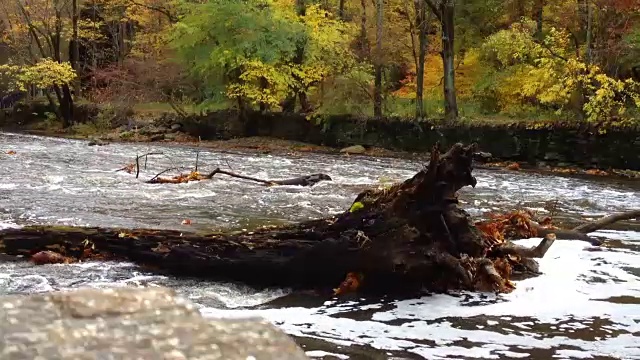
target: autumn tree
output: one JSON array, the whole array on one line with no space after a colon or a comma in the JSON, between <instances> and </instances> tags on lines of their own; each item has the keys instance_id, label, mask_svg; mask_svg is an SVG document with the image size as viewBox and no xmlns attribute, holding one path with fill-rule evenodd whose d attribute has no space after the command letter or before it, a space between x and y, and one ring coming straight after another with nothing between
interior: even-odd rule
<instances>
[{"instance_id":1,"label":"autumn tree","mask_svg":"<svg viewBox=\"0 0 640 360\"><path fill-rule=\"evenodd\" d=\"M41 66L54 67L47 59L51 59L61 65L68 61L64 51L69 42L69 30L71 2L66 0L38 0L30 2L28 6L19 0L3 2L2 9L4 20L9 26L7 38L11 47L14 63L25 68L18 73L28 74L31 69ZM58 118L62 121L64 126L70 125L73 119L74 105L74 99L68 82L60 81L33 81L37 84L50 86L53 90L56 97L55 101L47 90L45 93Z\"/></svg>"},{"instance_id":2,"label":"autumn tree","mask_svg":"<svg viewBox=\"0 0 640 360\"><path fill-rule=\"evenodd\" d=\"M245 1L236 0L228 1L215 0L200 4L183 4L188 12L176 25L171 44L182 64L190 64L194 76L206 79L211 84L223 84L226 96L237 101L238 108L243 111L251 105L275 108L280 107L285 99L308 92L326 77L347 72L355 66L355 59L349 48L354 29L330 14L317 5L308 5L302 16L297 6L285 1L264 2L259 0Z\"/></svg>"},{"instance_id":3,"label":"autumn tree","mask_svg":"<svg viewBox=\"0 0 640 360\"><path fill-rule=\"evenodd\" d=\"M559 114L567 111L579 114L584 113L588 121L608 120L613 115L624 117L627 106L631 105L636 107L640 105L640 84L632 79L616 79L605 74L599 66L587 62L580 52L573 51L570 36L567 32L552 27L542 41L537 41L535 24L528 22L514 24L509 30L502 30L489 37L483 47L484 60L502 73L496 80L495 90L503 107L529 103L533 98L541 104L551 107ZM579 107L575 107L575 99L580 99L577 103Z\"/></svg>"}]
</instances>

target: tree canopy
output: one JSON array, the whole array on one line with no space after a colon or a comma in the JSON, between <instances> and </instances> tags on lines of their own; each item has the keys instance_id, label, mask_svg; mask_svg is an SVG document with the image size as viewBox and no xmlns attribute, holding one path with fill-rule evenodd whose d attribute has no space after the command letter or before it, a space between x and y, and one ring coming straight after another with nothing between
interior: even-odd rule
<instances>
[{"instance_id":1,"label":"tree canopy","mask_svg":"<svg viewBox=\"0 0 640 360\"><path fill-rule=\"evenodd\" d=\"M234 0L34 0L27 3L11 0L0 3L1 41L9 50L9 62L1 67L3 87L53 93L48 98L60 108L60 116L70 116L74 98L83 97L91 101L119 103L148 102L193 103L204 109L217 107L258 108L264 111L300 111L313 114L346 113L368 116L378 114L451 119L500 116L543 118L596 122L613 120L636 121L638 116L640 69L640 0L506 0L388 0L384 1Z\"/></svg>"}]
</instances>

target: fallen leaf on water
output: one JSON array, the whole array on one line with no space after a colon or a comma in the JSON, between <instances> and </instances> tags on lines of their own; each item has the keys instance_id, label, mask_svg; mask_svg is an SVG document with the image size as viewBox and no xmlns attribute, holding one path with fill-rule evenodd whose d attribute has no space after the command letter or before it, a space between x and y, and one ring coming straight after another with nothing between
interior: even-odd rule
<instances>
[{"instance_id":1,"label":"fallen leaf on water","mask_svg":"<svg viewBox=\"0 0 640 360\"><path fill-rule=\"evenodd\" d=\"M519 164L514 162L506 166L506 169L511 170L516 170L514 171L520 170L520 166Z\"/></svg>"},{"instance_id":2,"label":"fallen leaf on water","mask_svg":"<svg viewBox=\"0 0 640 360\"><path fill-rule=\"evenodd\" d=\"M15 151L11 150L10 150L6 152L6 154L11 155L15 155L16 153Z\"/></svg>"},{"instance_id":3,"label":"fallen leaf on water","mask_svg":"<svg viewBox=\"0 0 640 360\"><path fill-rule=\"evenodd\" d=\"M190 219L185 219L182 221L182 225L191 225L191 223L192 223Z\"/></svg>"},{"instance_id":4,"label":"fallen leaf on water","mask_svg":"<svg viewBox=\"0 0 640 360\"><path fill-rule=\"evenodd\" d=\"M345 279L338 288L333 289L334 291L334 295L338 295L353 292L357 290L360 286L363 276L353 272L347 274Z\"/></svg>"}]
</instances>

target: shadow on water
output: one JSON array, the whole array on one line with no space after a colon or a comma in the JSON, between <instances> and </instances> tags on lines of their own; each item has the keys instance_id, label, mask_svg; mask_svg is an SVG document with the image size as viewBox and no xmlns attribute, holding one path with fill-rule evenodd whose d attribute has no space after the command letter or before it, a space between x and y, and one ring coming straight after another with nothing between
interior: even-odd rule
<instances>
[{"instance_id":1,"label":"shadow on water","mask_svg":"<svg viewBox=\"0 0 640 360\"><path fill-rule=\"evenodd\" d=\"M516 282L517 290L505 295L460 293L423 295L403 299L347 297L335 300L330 293L292 292L287 289L253 289L242 285L173 278L152 273L132 264L107 262L36 266L7 257L0 257L0 294L18 294L72 289L84 286L99 287L126 286L168 286L195 303L204 316L219 317L263 316L292 336L315 358L349 359L552 359L640 359L640 246L640 223L624 222L593 234L610 239L605 247L595 248L581 241L557 241L540 262L541 276ZM325 216L348 208L357 193L367 187L410 177L421 165L404 160L314 155L295 157L201 151L200 168L232 167L235 172L260 178L279 179L320 172L329 173L334 180L310 188L292 187L265 187L237 179L220 177L211 181L174 185L149 185L142 181L168 167L192 163L196 151L187 148L124 144L88 148L85 142L0 133L0 154L13 149L17 155L0 157L0 227L34 224L60 224L117 227L139 227L202 230L247 229L266 224L282 224ZM477 170L478 186L461 190L461 203L473 216L483 217L492 212L524 207L544 215L553 215L564 224L574 225L591 218L640 207L640 183L541 175L533 173ZM117 171L139 153L162 150L166 156L151 158L140 179ZM536 239L518 241L527 247L536 243ZM180 224L183 218L192 220L191 228Z\"/></svg>"}]
</instances>

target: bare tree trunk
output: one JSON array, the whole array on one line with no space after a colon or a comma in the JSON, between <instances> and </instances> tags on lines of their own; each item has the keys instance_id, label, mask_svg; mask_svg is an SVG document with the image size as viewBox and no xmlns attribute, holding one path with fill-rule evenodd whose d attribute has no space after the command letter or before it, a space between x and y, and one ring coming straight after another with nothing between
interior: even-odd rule
<instances>
[{"instance_id":1,"label":"bare tree trunk","mask_svg":"<svg viewBox=\"0 0 640 360\"><path fill-rule=\"evenodd\" d=\"M442 53L444 72L444 79L445 119L448 121L455 121L458 116L458 109L456 96L455 81L454 46L454 35L455 31L454 14L454 10L455 0L444 0L441 4L442 45L443 50Z\"/></svg>"},{"instance_id":2,"label":"bare tree trunk","mask_svg":"<svg viewBox=\"0 0 640 360\"><path fill-rule=\"evenodd\" d=\"M340 20L344 21L345 19L344 8L345 4L345 0L339 0L339 4L338 15Z\"/></svg>"},{"instance_id":3,"label":"bare tree trunk","mask_svg":"<svg viewBox=\"0 0 640 360\"><path fill-rule=\"evenodd\" d=\"M586 20L586 33L585 54L585 63L589 65L592 63L592 7L589 0L585 0L586 14L587 19Z\"/></svg>"},{"instance_id":4,"label":"bare tree trunk","mask_svg":"<svg viewBox=\"0 0 640 360\"><path fill-rule=\"evenodd\" d=\"M536 20L536 37L540 40L542 40L543 32L543 18L544 0L536 0L535 7L535 12L534 16Z\"/></svg>"},{"instance_id":5,"label":"bare tree trunk","mask_svg":"<svg viewBox=\"0 0 640 360\"><path fill-rule=\"evenodd\" d=\"M360 0L362 12L361 14L360 29L360 40L359 38L360 46L360 55L361 59L367 59L370 55L370 48L368 39L367 34L367 4L366 0Z\"/></svg>"},{"instance_id":6,"label":"bare tree trunk","mask_svg":"<svg viewBox=\"0 0 640 360\"><path fill-rule=\"evenodd\" d=\"M294 112L295 110L296 99L299 98L301 102L301 107L303 112L308 112L311 108L306 96L305 89L300 88L302 82L300 80L295 74L293 78L298 81L298 85L292 89L292 94L282 101L281 105L283 112ZM305 44L298 43L295 56L292 60L292 64L303 64ZM296 0L297 16L304 16L306 12L306 5L305 0Z\"/></svg>"},{"instance_id":7,"label":"bare tree trunk","mask_svg":"<svg viewBox=\"0 0 640 360\"><path fill-rule=\"evenodd\" d=\"M376 43L375 66L375 77L374 100L374 117L382 117L382 68L383 64L382 57L382 47L383 25L383 14L384 0L377 0L376 5L377 22L376 23Z\"/></svg>"},{"instance_id":8,"label":"bare tree trunk","mask_svg":"<svg viewBox=\"0 0 640 360\"><path fill-rule=\"evenodd\" d=\"M81 80L80 76L79 55L79 43L78 30L79 12L77 2L77 0L72 0L72 31L73 31L71 44L69 45L72 47L71 52L71 64L77 75L77 79L74 83L74 88L75 96L81 96Z\"/></svg>"},{"instance_id":9,"label":"bare tree trunk","mask_svg":"<svg viewBox=\"0 0 640 360\"><path fill-rule=\"evenodd\" d=\"M261 90L264 90L268 88L268 80L264 77L260 77L259 82ZM261 102L260 101L259 108L262 113L269 111L269 106L267 103Z\"/></svg>"},{"instance_id":10,"label":"bare tree trunk","mask_svg":"<svg viewBox=\"0 0 640 360\"><path fill-rule=\"evenodd\" d=\"M426 13L426 5L423 0L415 0L414 2L416 10L416 14L418 34L418 55L416 67L416 118L420 119L425 117L423 93L424 87L424 67L427 45L427 29L429 25Z\"/></svg>"}]
</instances>

